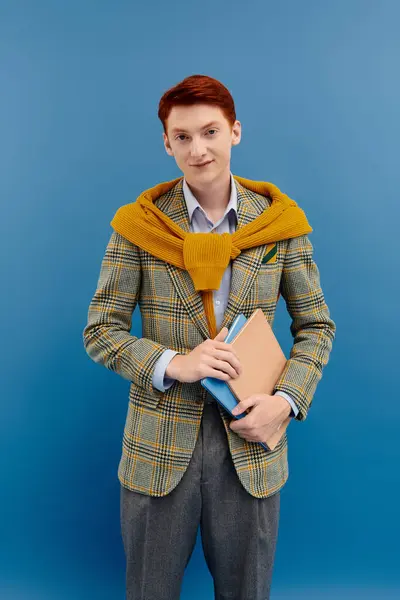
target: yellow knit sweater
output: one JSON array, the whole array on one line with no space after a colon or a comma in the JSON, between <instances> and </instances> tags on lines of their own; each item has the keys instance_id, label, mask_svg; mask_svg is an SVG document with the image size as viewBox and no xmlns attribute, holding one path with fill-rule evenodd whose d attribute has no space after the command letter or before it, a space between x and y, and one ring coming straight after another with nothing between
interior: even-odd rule
<instances>
[{"instance_id":1,"label":"yellow knit sweater","mask_svg":"<svg viewBox=\"0 0 400 600\"><path fill-rule=\"evenodd\" d=\"M235 259L243 249L295 237L312 231L305 214L296 202L280 191L273 183L251 180L232 175L241 185L261 195L269 196L272 200L271 205L253 221L238 229L232 234L191 233L185 231L153 204L155 199L167 192L179 182L182 177L161 183L144 191L135 202L119 207L111 222L112 228L131 242L160 259L188 271L193 281L196 290L201 291L211 339L217 334L213 302L213 290L219 289L223 274L230 261Z\"/></svg>"}]
</instances>

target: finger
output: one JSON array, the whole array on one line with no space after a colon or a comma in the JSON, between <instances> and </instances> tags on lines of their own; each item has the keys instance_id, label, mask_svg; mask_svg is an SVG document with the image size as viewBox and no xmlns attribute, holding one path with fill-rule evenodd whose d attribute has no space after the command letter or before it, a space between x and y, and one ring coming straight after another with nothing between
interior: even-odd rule
<instances>
[{"instance_id":1,"label":"finger","mask_svg":"<svg viewBox=\"0 0 400 600\"><path fill-rule=\"evenodd\" d=\"M219 379L226 381L232 378L230 376L229 374L217 369L211 368L213 367L208 366L207 370L204 375L204 377L209 377Z\"/></svg>"},{"instance_id":2,"label":"finger","mask_svg":"<svg viewBox=\"0 0 400 600\"><path fill-rule=\"evenodd\" d=\"M241 430L242 429L237 429L231 426L231 428L237 435L243 439L245 439L248 441L256 442L259 441L258 437L254 435L253 436L250 432ZM238 422L234 421L233 420L232 425L236 425L237 423Z\"/></svg>"},{"instance_id":3,"label":"finger","mask_svg":"<svg viewBox=\"0 0 400 600\"><path fill-rule=\"evenodd\" d=\"M219 340L224 340L228 332L228 328L227 327L223 327L219 333L215 336L214 340L221 341Z\"/></svg>"},{"instance_id":4,"label":"finger","mask_svg":"<svg viewBox=\"0 0 400 600\"><path fill-rule=\"evenodd\" d=\"M251 414L247 414L242 417L237 419L235 419L231 422L235 431L238 431L249 433L253 430L255 425L254 420Z\"/></svg>"},{"instance_id":5,"label":"finger","mask_svg":"<svg viewBox=\"0 0 400 600\"><path fill-rule=\"evenodd\" d=\"M211 358L210 362L209 360L209 365L215 369L227 373L230 378L236 378L238 374L229 362L215 358Z\"/></svg>"},{"instance_id":6,"label":"finger","mask_svg":"<svg viewBox=\"0 0 400 600\"><path fill-rule=\"evenodd\" d=\"M242 368L238 359L233 355L229 352L222 350L218 350L216 349L212 352L214 352L213 357L222 360L229 362L232 366L237 372L239 374L241 373L242 369Z\"/></svg>"},{"instance_id":7,"label":"finger","mask_svg":"<svg viewBox=\"0 0 400 600\"><path fill-rule=\"evenodd\" d=\"M232 414L236 414L234 415L240 414L246 410L247 409L256 404L257 404L257 397L253 395L239 402L232 411Z\"/></svg>"},{"instance_id":8,"label":"finger","mask_svg":"<svg viewBox=\"0 0 400 600\"><path fill-rule=\"evenodd\" d=\"M226 343L222 341L217 341L213 340L215 341L214 346L215 349L232 352L231 353L239 360L239 358L235 350L230 343Z\"/></svg>"},{"instance_id":9,"label":"finger","mask_svg":"<svg viewBox=\"0 0 400 600\"><path fill-rule=\"evenodd\" d=\"M238 427L238 421L232 421L230 425L230 429L235 432L235 433L241 437L248 435L248 432L244 429L240 427Z\"/></svg>"}]
</instances>

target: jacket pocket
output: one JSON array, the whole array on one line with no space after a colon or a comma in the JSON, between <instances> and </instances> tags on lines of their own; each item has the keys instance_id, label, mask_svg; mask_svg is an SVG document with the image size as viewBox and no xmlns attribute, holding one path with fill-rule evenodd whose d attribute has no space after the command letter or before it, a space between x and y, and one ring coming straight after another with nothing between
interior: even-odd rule
<instances>
[{"instance_id":1,"label":"jacket pocket","mask_svg":"<svg viewBox=\"0 0 400 600\"><path fill-rule=\"evenodd\" d=\"M131 382L129 396L130 401L137 406L145 406L149 408L156 409L163 395L163 392L151 393L138 386Z\"/></svg>"}]
</instances>

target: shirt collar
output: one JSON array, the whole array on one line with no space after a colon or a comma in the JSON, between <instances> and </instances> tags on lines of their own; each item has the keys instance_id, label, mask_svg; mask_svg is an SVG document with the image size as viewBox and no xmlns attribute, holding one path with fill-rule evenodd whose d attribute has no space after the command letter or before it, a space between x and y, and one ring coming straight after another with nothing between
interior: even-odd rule
<instances>
[{"instance_id":1,"label":"shirt collar","mask_svg":"<svg viewBox=\"0 0 400 600\"><path fill-rule=\"evenodd\" d=\"M204 213L203 209L193 194L187 183L184 177L183 184L183 193L187 208L190 224L192 221L193 214L196 208L198 208ZM230 199L228 204L224 213L224 217L232 209L237 219L237 190L235 182L231 171L231 190Z\"/></svg>"}]
</instances>

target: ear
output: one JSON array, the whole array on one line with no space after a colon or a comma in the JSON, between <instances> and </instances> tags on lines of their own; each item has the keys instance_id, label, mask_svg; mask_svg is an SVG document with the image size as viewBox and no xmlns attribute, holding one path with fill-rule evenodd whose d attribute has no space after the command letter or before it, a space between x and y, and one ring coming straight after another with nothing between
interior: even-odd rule
<instances>
[{"instance_id":1,"label":"ear","mask_svg":"<svg viewBox=\"0 0 400 600\"><path fill-rule=\"evenodd\" d=\"M241 137L241 125L240 121L236 120L232 128L232 147L233 145L237 145L240 143Z\"/></svg>"},{"instance_id":2,"label":"ear","mask_svg":"<svg viewBox=\"0 0 400 600\"><path fill-rule=\"evenodd\" d=\"M174 154L170 146L168 138L166 134L164 132L163 135L163 140L165 149L168 155L173 156L174 156Z\"/></svg>"}]
</instances>

